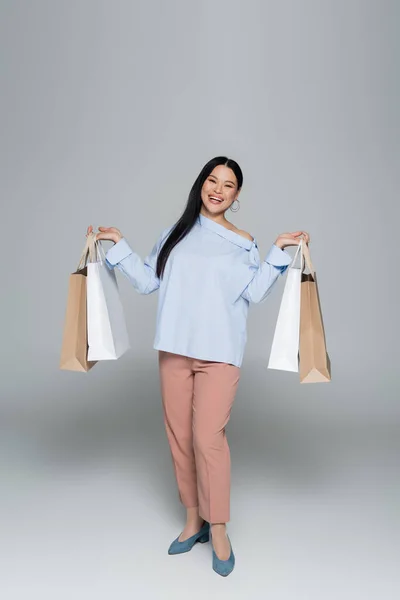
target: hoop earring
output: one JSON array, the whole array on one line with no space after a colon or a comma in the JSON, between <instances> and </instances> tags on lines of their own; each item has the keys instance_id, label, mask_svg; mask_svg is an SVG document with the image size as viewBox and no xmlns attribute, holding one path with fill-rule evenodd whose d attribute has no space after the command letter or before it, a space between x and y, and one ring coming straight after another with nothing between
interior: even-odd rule
<instances>
[{"instance_id":1,"label":"hoop earring","mask_svg":"<svg viewBox=\"0 0 400 600\"><path fill-rule=\"evenodd\" d=\"M230 207L230 210L233 212L237 212L240 208L240 202L237 198L232 204ZM234 203L235 202L239 203L238 204L237 208L232 208L232 207Z\"/></svg>"}]
</instances>

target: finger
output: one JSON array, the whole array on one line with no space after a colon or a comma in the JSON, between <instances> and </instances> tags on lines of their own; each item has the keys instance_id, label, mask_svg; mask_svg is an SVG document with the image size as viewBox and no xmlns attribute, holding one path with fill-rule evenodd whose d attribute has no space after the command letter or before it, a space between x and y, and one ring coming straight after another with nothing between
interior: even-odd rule
<instances>
[{"instance_id":1,"label":"finger","mask_svg":"<svg viewBox=\"0 0 400 600\"><path fill-rule=\"evenodd\" d=\"M303 241L306 241L304 242L308 243L309 239L308 233L303 231L301 232L295 232L295 236L298 237L302 237Z\"/></svg>"}]
</instances>

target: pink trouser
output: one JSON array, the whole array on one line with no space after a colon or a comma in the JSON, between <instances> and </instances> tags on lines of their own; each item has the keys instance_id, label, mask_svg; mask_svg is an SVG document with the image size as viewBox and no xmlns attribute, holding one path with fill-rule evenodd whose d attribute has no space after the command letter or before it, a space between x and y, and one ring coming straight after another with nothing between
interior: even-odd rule
<instances>
[{"instance_id":1,"label":"pink trouser","mask_svg":"<svg viewBox=\"0 0 400 600\"><path fill-rule=\"evenodd\" d=\"M185 507L199 507L199 516L211 523L227 523L230 519L230 452L225 432L240 377L240 368L232 364L201 360L159 350L159 369L165 428L170 447L180 500Z\"/></svg>"}]
</instances>

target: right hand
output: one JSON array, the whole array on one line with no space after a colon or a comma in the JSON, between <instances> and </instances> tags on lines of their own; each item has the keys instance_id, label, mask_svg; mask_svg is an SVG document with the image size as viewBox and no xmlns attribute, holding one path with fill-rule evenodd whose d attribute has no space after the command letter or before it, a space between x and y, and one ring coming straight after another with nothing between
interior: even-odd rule
<instances>
[{"instance_id":1,"label":"right hand","mask_svg":"<svg viewBox=\"0 0 400 600\"><path fill-rule=\"evenodd\" d=\"M113 227L99 227L99 233L96 234L96 240L109 240L114 242L115 244L119 242L123 237L122 233L117 228ZM87 235L93 232L93 227L90 225L87 230Z\"/></svg>"},{"instance_id":2,"label":"right hand","mask_svg":"<svg viewBox=\"0 0 400 600\"><path fill-rule=\"evenodd\" d=\"M288 246L300 245L301 238L308 245L310 241L310 237L308 233L304 231L296 231L294 232L284 233L280 234L275 242L275 245L282 249Z\"/></svg>"}]
</instances>

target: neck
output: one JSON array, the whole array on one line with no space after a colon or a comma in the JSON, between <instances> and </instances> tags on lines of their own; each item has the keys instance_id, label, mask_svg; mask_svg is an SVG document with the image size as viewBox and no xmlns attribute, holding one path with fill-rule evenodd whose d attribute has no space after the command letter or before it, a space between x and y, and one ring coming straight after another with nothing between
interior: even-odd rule
<instances>
[{"instance_id":1,"label":"neck","mask_svg":"<svg viewBox=\"0 0 400 600\"><path fill-rule=\"evenodd\" d=\"M217 223L225 226L226 224L230 224L228 220L225 217L224 213L216 214L209 211L203 206L200 211L200 214L212 220Z\"/></svg>"}]
</instances>

